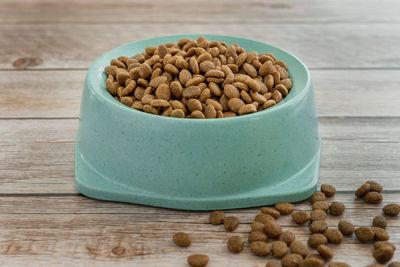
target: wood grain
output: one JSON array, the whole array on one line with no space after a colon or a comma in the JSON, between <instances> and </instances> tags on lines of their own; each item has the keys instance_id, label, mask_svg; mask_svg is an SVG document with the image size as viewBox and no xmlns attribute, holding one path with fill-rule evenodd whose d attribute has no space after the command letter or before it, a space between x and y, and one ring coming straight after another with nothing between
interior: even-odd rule
<instances>
[{"instance_id":1,"label":"wood grain","mask_svg":"<svg viewBox=\"0 0 400 267\"><path fill-rule=\"evenodd\" d=\"M97 57L109 50L122 44L156 36L172 34L199 33L234 35L254 39L272 44L291 52L303 60L309 68L400 68L400 50L397 46L400 42L400 27L395 23L373 24L352 24L344 23L322 24L282 24L278 25L268 24L212 23L207 24L175 23L139 24L74 24L70 23L54 24L39 23L37 24L0 24L0 69L14 69L15 66L42 69L49 69L88 68Z\"/></svg>"},{"instance_id":2,"label":"wood grain","mask_svg":"<svg viewBox=\"0 0 400 267\"><path fill-rule=\"evenodd\" d=\"M2 179L0 193L70 193L76 192L74 184L74 139L77 129L78 121L74 119L62 120L52 119L54 120L0 120L0 175ZM321 118L320 123L320 132L323 140L320 176L323 182L336 184L338 189L346 191L353 190L362 182L371 179L380 179L385 187L391 190L400 190L400 185L397 180L400 175L400 166L398 162L400 155L400 118L382 118L378 119L364 118Z\"/></svg>"},{"instance_id":3,"label":"wood grain","mask_svg":"<svg viewBox=\"0 0 400 267\"><path fill-rule=\"evenodd\" d=\"M207 253L211 258L209 266L251 266L265 266L266 260L273 257L261 258L252 255L247 243L243 252L237 255L231 254L226 247L226 240L233 235L239 235L246 239L255 215L259 212L258 208L227 211L227 215L238 216L242 222L235 232L227 233L222 226L213 226L208 223L208 212L192 212L154 208L136 205L91 200L80 196L71 197L5 197L0 198L0 225L2 232L0 239L0 260L7 265L19 264L28 260L36 265L54 265L62 262L82 266L103 266L109 264L125 266L186 266L186 256L195 253ZM345 218L351 221L357 226L370 226L372 217L381 213L381 208L384 204L398 200L400 195L396 194L384 194L385 202L379 205L366 204L348 194L338 194L331 200L342 201L347 207L344 215L338 217L328 216L327 220L329 227L335 228L339 220ZM373 263L372 252L372 244L362 244L354 238L346 237L341 245L330 245L335 251L335 260L356 262L361 266ZM296 240L304 241L308 239L309 231L307 227L294 224L288 216L283 216L277 220L285 230L290 230L296 234ZM194 243L188 248L179 248L172 243L172 235L180 230L191 234ZM390 218L387 230L391 237L391 241L398 246L400 245L400 218ZM298 210L310 210L310 205L307 201L296 204ZM122 253L116 253L117 246ZM17 211L14 207L20 207Z\"/></svg>"},{"instance_id":4,"label":"wood grain","mask_svg":"<svg viewBox=\"0 0 400 267\"><path fill-rule=\"evenodd\" d=\"M394 89L400 82L400 70L311 70L315 91L317 110L320 117L348 116L363 117L389 117L400 116L400 91ZM83 87L86 71L37 71L0 71L0 118L77 118L79 114L81 92Z\"/></svg>"},{"instance_id":5,"label":"wood grain","mask_svg":"<svg viewBox=\"0 0 400 267\"><path fill-rule=\"evenodd\" d=\"M374 1L370 0L355 0L343 2L338 0L331 1L305 0L295 1L281 0L263 1L253 0L249 1L231 0L213 1L209 0L203 1L189 1L177 0L165 2L161 0L145 1L125 1L110 2L105 0L97 1L86 0L82 1L64 1L10 0L1 0L0 23L22 23L54 22L61 23L67 22L94 23L113 23L117 22L130 23L152 23L161 22L206 23L219 22L230 23L234 22L249 23L274 23L289 22L293 23L302 22L312 23L353 22L400 22L399 2L395 0Z\"/></svg>"}]
</instances>

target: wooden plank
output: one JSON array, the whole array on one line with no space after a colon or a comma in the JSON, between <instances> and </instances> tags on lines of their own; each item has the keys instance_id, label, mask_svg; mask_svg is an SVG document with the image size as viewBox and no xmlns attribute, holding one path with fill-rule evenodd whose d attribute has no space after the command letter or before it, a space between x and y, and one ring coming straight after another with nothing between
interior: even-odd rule
<instances>
[{"instance_id":1,"label":"wooden plank","mask_svg":"<svg viewBox=\"0 0 400 267\"><path fill-rule=\"evenodd\" d=\"M310 1L303 0L299 1L281 1L277 0L267 1L260 1L254 0L245 2L238 0L230 1L226 0L220 1L186 1L180 0L168 1L156 0L149 2L125 0L111 3L105 0L99 1L64 1L60 2L29 0L1 0L0 3L2 7L0 11L0 23L23 22L37 23L42 22L55 22L59 23L68 22L101 23L110 22L108 23L122 22L126 23L187 22L203 23L218 22L264 23L287 22L304 22L311 23L320 22L324 23L337 22L399 22L400 12L398 0L375 1L369 0L355 0L343 2L338 0L326 2L314 0Z\"/></svg>"},{"instance_id":2,"label":"wooden plank","mask_svg":"<svg viewBox=\"0 0 400 267\"><path fill-rule=\"evenodd\" d=\"M323 117L344 116L352 116L359 117L366 116L383 117L400 116L400 91L396 89L400 81L400 70L312 70L311 74L313 78L318 115ZM86 71L81 70L73 71L6 71L0 72L0 118L70 118L79 116L81 90L85 79Z\"/></svg>"},{"instance_id":3,"label":"wooden plank","mask_svg":"<svg viewBox=\"0 0 400 267\"><path fill-rule=\"evenodd\" d=\"M293 53L301 59L311 68L400 68L400 51L398 47L400 40L400 28L396 23L373 24L351 24L345 23L323 24L241 24L211 23L207 24L179 23L139 24L73 24L69 23L55 24L40 24L0 24L0 33L2 37L0 43L0 69L12 69L29 65L33 68L43 69L88 68L95 59L106 51L122 44L142 39L163 35L189 33L229 34L258 40L275 45Z\"/></svg>"},{"instance_id":4,"label":"wooden plank","mask_svg":"<svg viewBox=\"0 0 400 267\"><path fill-rule=\"evenodd\" d=\"M78 120L0 120L0 175L2 182L0 193L72 193L76 192L74 184L74 139L78 124ZM320 131L323 142L320 174L321 182L336 184L339 190L351 191L364 181L372 179L379 179L388 190L400 190L398 179L400 175L400 166L398 162L400 155L400 118L321 118L320 123Z\"/></svg>"},{"instance_id":5,"label":"wooden plank","mask_svg":"<svg viewBox=\"0 0 400 267\"><path fill-rule=\"evenodd\" d=\"M186 266L186 256L196 253L207 253L210 257L210 266L265 266L266 261L272 257L261 258L253 256L246 241L245 248L240 254L234 255L229 252L226 246L226 241L230 236L239 235L246 240L250 229L250 224L258 212L258 208L233 210L226 214L237 216L242 222L235 232L227 233L222 226L213 226L208 223L208 212L192 212L153 208L135 205L98 201L77 196L75 197L34 197L18 198L12 197L0 198L0 224L2 231L0 237L0 259L4 265L20 265L27 260L33 265L55 265L67 263L76 266L103 266L109 264L120 266ZM365 204L358 200L354 200L352 195L339 194L332 199L344 202L347 208L344 215L338 217L328 216L327 220L329 227L335 228L339 220L345 218L351 221L357 226L369 226L373 216L381 213L380 209L386 203L396 201L400 198L400 194L384 194L385 202L380 205ZM353 237L345 237L341 245L330 245L334 250L336 255L334 259L348 262L353 266L365 266L374 262L372 255L372 244L362 244ZM285 230L290 230L296 234L296 240L307 241L309 234L308 227L295 225L288 216L283 216L277 220ZM179 248L172 243L172 235L180 230L190 233L193 241L189 248ZM389 225L387 229L395 246L400 246L400 218L389 218ZM305 201L295 206L300 210L310 210L310 204ZM121 254L112 253L116 247L120 247ZM398 248L394 260L400 255Z\"/></svg>"}]
</instances>

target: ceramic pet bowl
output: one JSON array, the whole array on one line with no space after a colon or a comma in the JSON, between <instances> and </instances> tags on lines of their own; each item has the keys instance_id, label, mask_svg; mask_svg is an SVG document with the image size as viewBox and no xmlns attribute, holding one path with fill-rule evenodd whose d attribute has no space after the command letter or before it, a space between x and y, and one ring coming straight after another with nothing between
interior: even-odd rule
<instances>
[{"instance_id":1,"label":"ceramic pet bowl","mask_svg":"<svg viewBox=\"0 0 400 267\"><path fill-rule=\"evenodd\" d=\"M216 35L204 35L210 40L225 41L229 44L236 43L248 51L269 52L286 63L294 85L287 97L281 102L271 108L256 113L232 118L216 119L180 119L148 114L128 107L115 100L108 92L105 87L106 76L103 72L105 66L109 65L111 59L143 52L145 47L158 45L162 43L175 42L182 38L196 39L200 35L174 35L138 41L118 47L104 54L93 63L88 72L83 92L78 132L75 147L75 175L77 189L84 195L98 199L135 203L170 208L194 210L208 210L238 208L271 204L282 201L300 201L310 196L316 189L319 174L320 142L312 85L309 71L301 61L289 53L268 44L241 38Z\"/></svg>"}]
</instances>

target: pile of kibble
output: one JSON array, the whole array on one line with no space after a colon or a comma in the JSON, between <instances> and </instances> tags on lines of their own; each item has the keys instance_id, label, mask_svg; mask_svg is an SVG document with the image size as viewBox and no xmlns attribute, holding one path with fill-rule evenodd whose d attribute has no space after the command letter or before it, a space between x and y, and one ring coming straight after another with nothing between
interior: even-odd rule
<instances>
[{"instance_id":1,"label":"pile of kibble","mask_svg":"<svg viewBox=\"0 0 400 267\"><path fill-rule=\"evenodd\" d=\"M396 248L394 244L388 241L390 237L386 230L387 222L386 216L397 216L400 212L400 204L390 203L383 207L383 215L378 215L373 218L371 227L356 227L348 220L339 220L337 228L328 227L326 220L328 214L332 216L341 216L344 212L346 207L343 203L335 201L328 203L325 199L333 196L336 192L335 186L323 184L320 192L316 192L310 199L312 205L311 212L303 211L296 211L293 204L285 202L277 203L274 207L264 207L260 208L261 213L255 216L255 220L251 225L251 231L248 236L248 241L251 251L255 256L264 257L271 255L277 260L268 260L265 267L321 267L325 265L326 261L330 261L329 267L350 267L348 263L337 261L331 261L335 256L334 250L329 244L340 244L345 236L351 237L354 233L357 239L363 243L373 243L373 256L379 264L371 264L366 267L381 267L392 259ZM288 230L283 230L277 221L281 215L290 215L294 222L299 225L309 224L310 234L307 244L296 240L295 234ZM380 203L383 199L381 192L383 188L380 184L374 181L368 181L355 192L356 197L362 198L368 203ZM210 224L218 225L223 223L226 231L233 232L240 225L240 220L234 216L225 216L224 211L213 211L209 217ZM226 244L231 253L239 253L243 250L245 242L241 236L231 236ZM188 257L187 262L193 267L202 267L208 265L209 257L203 254L195 254ZM180 232L173 235L173 240L176 245L183 247L189 246L192 241L190 235L186 233ZM388 267L400 267L400 262L392 262ZM310 253L310 249L316 249L316 254Z\"/></svg>"},{"instance_id":2,"label":"pile of kibble","mask_svg":"<svg viewBox=\"0 0 400 267\"><path fill-rule=\"evenodd\" d=\"M286 97L292 87L292 82L289 76L287 65L282 61L277 59L270 53L260 55L256 52L249 52L235 44L228 46L226 42L211 41L202 36L196 40L182 39L175 43L162 44L158 46L146 47L144 53L135 55L131 58L123 56L111 60L111 65L105 68L107 90L120 102L137 110L158 115L181 118L225 118L252 113L272 107Z\"/></svg>"}]
</instances>

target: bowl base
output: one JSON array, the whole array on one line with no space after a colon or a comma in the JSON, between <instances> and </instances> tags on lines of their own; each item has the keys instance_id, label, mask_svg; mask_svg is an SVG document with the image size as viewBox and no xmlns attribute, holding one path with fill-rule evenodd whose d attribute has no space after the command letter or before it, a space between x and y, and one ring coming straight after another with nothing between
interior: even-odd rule
<instances>
[{"instance_id":1,"label":"bowl base","mask_svg":"<svg viewBox=\"0 0 400 267\"><path fill-rule=\"evenodd\" d=\"M88 162L84 159L76 144L75 151L75 180L76 186L79 192L86 196L97 199L146 205L160 207L187 210L206 210L231 209L270 205L280 202L294 202L301 201L308 198L316 191L319 175L320 150L305 168L292 177L279 184L273 185L234 195L204 198L181 198L169 195L163 195L153 192L145 191L139 188L133 188L116 182L100 173Z\"/></svg>"}]
</instances>

